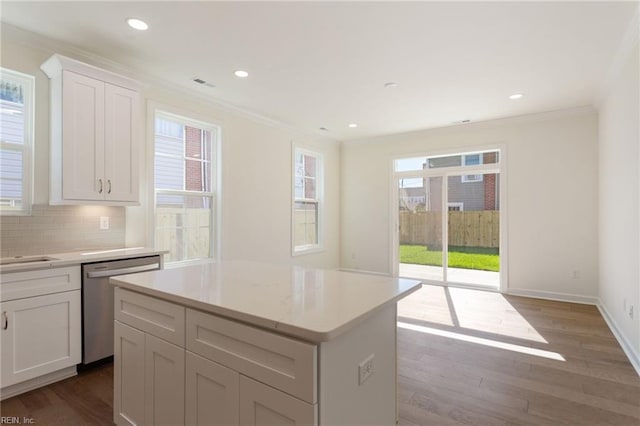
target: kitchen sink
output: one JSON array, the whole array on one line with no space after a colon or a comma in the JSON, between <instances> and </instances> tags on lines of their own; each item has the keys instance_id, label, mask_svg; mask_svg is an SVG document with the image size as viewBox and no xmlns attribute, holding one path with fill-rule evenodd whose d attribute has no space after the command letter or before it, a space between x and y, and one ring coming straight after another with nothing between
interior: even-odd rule
<instances>
[{"instance_id":1,"label":"kitchen sink","mask_svg":"<svg viewBox=\"0 0 640 426\"><path fill-rule=\"evenodd\" d=\"M51 261L60 260L57 258L46 256L15 256L17 257L5 258L0 259L0 265L24 264Z\"/></svg>"}]
</instances>

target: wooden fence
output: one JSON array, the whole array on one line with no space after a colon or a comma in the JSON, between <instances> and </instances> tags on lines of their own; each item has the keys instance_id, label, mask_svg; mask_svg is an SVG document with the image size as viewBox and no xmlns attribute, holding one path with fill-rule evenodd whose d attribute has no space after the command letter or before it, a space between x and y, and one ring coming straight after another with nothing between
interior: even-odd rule
<instances>
[{"instance_id":1,"label":"wooden fence","mask_svg":"<svg viewBox=\"0 0 640 426\"><path fill-rule=\"evenodd\" d=\"M474 247L499 248L499 211L449 211L448 216L448 246ZM399 215L400 227L400 244L424 245L438 247L442 247L442 212L412 212L400 211Z\"/></svg>"},{"instance_id":2,"label":"wooden fence","mask_svg":"<svg viewBox=\"0 0 640 426\"><path fill-rule=\"evenodd\" d=\"M158 207L156 211L156 248L170 250L164 258L166 262L184 260L186 256L190 258L205 258L209 256L210 250L210 213L210 209L198 208L184 208Z\"/></svg>"}]
</instances>

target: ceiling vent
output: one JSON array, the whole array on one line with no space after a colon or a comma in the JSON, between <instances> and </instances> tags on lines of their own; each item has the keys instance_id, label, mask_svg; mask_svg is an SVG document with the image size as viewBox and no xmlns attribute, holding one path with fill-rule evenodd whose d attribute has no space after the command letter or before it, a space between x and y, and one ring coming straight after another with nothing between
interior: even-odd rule
<instances>
[{"instance_id":1,"label":"ceiling vent","mask_svg":"<svg viewBox=\"0 0 640 426\"><path fill-rule=\"evenodd\" d=\"M208 82L202 79L196 77L191 80L195 82L196 83L209 87L215 87L215 85Z\"/></svg>"}]
</instances>

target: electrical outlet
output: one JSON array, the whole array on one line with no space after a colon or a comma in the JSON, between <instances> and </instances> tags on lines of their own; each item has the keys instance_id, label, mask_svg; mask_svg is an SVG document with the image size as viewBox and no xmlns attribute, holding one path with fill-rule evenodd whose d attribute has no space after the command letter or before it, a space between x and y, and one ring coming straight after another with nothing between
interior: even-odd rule
<instances>
[{"instance_id":1,"label":"electrical outlet","mask_svg":"<svg viewBox=\"0 0 640 426\"><path fill-rule=\"evenodd\" d=\"M103 230L108 230L109 228L109 217L107 216L100 216L100 229Z\"/></svg>"},{"instance_id":2,"label":"electrical outlet","mask_svg":"<svg viewBox=\"0 0 640 426\"><path fill-rule=\"evenodd\" d=\"M628 314L631 319L635 318L634 317L634 307L635 306L631 305L630 304Z\"/></svg>"},{"instance_id":3,"label":"electrical outlet","mask_svg":"<svg viewBox=\"0 0 640 426\"><path fill-rule=\"evenodd\" d=\"M579 279L580 277L580 270L576 269L571 271L571 278L575 279Z\"/></svg>"},{"instance_id":4,"label":"electrical outlet","mask_svg":"<svg viewBox=\"0 0 640 426\"><path fill-rule=\"evenodd\" d=\"M358 367L359 377L359 385L361 385L373 375L374 371L374 363L373 365L374 358L374 354L372 354L361 362Z\"/></svg>"}]
</instances>

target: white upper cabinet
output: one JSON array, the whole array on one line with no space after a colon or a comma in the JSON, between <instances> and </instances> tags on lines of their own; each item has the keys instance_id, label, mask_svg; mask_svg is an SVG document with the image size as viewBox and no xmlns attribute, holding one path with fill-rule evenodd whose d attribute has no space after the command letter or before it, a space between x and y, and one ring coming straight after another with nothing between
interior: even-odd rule
<instances>
[{"instance_id":1,"label":"white upper cabinet","mask_svg":"<svg viewBox=\"0 0 640 426\"><path fill-rule=\"evenodd\" d=\"M51 131L50 204L83 204L130 205L138 203L138 158L140 147L140 100L137 81L58 55L53 55L41 67L50 79L51 113L50 127Z\"/></svg>"}]
</instances>

